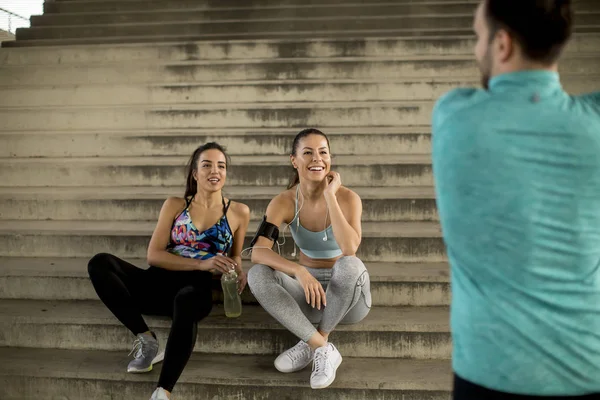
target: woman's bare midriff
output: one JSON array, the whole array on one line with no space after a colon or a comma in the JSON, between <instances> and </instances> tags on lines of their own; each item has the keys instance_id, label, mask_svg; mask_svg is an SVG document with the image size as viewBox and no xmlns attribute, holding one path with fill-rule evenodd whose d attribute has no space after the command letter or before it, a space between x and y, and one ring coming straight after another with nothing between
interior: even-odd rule
<instances>
[{"instance_id":1,"label":"woman's bare midriff","mask_svg":"<svg viewBox=\"0 0 600 400\"><path fill-rule=\"evenodd\" d=\"M341 256L336 258L328 259L314 259L310 258L300 251L299 264L306 267L315 268L332 268L335 263Z\"/></svg>"}]
</instances>

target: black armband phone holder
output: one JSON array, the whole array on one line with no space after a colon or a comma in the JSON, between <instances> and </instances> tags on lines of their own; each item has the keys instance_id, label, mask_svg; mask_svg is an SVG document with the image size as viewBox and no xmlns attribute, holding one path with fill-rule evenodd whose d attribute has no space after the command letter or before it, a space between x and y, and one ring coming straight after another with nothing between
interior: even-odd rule
<instances>
[{"instance_id":1,"label":"black armband phone holder","mask_svg":"<svg viewBox=\"0 0 600 400\"><path fill-rule=\"evenodd\" d=\"M253 247L260 236L262 236L275 242L277 241L279 234L279 228L273 224L266 221L266 214L262 221L257 230L255 235L250 244L251 247Z\"/></svg>"}]
</instances>

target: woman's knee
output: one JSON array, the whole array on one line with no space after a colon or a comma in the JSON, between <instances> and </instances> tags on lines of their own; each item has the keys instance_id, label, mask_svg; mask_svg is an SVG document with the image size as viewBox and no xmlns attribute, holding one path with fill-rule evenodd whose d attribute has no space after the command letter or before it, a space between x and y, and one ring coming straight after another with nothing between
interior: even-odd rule
<instances>
[{"instance_id":1,"label":"woman's knee","mask_svg":"<svg viewBox=\"0 0 600 400\"><path fill-rule=\"evenodd\" d=\"M359 300L360 303L356 304L353 309L348 312L340 322L340 324L345 325L355 324L362 321L369 313L372 305L368 303L364 297Z\"/></svg>"},{"instance_id":2,"label":"woman's knee","mask_svg":"<svg viewBox=\"0 0 600 400\"><path fill-rule=\"evenodd\" d=\"M105 273L111 270L113 265L111 261L115 258L112 254L104 253L98 253L89 260L88 265L88 275L92 278L100 273Z\"/></svg>"},{"instance_id":3,"label":"woman's knee","mask_svg":"<svg viewBox=\"0 0 600 400\"><path fill-rule=\"evenodd\" d=\"M212 292L204 290L202 290L193 286L188 286L181 289L175 296L173 305L174 309L173 316L176 318L181 316L198 321L208 316L212 309Z\"/></svg>"},{"instance_id":4,"label":"woman's knee","mask_svg":"<svg viewBox=\"0 0 600 400\"><path fill-rule=\"evenodd\" d=\"M344 256L337 260L334 265L332 271L332 280L350 281L354 281L358 279L366 270L364 263L356 256Z\"/></svg>"},{"instance_id":5,"label":"woman's knee","mask_svg":"<svg viewBox=\"0 0 600 400\"><path fill-rule=\"evenodd\" d=\"M274 270L270 267L266 265L262 264L255 264L249 271L247 275L248 284L250 288L254 291L254 289L260 287L260 285L264 283L271 277L273 277Z\"/></svg>"}]
</instances>

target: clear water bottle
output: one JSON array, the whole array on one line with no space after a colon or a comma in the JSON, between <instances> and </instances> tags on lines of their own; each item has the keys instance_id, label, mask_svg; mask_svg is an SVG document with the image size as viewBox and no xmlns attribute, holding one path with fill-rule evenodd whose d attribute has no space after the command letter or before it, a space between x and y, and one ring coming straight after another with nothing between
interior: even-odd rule
<instances>
[{"instance_id":1,"label":"clear water bottle","mask_svg":"<svg viewBox=\"0 0 600 400\"><path fill-rule=\"evenodd\" d=\"M221 282L222 290L223 288L225 314L227 317L234 318L241 316L242 310L241 298L238 293L238 289L237 280L238 276L236 271L231 271L222 275Z\"/></svg>"}]
</instances>

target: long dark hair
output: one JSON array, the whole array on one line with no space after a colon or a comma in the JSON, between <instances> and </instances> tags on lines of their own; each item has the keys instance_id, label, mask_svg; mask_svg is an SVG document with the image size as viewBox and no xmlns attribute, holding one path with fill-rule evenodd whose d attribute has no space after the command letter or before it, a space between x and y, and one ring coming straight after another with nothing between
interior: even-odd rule
<instances>
[{"instance_id":1,"label":"long dark hair","mask_svg":"<svg viewBox=\"0 0 600 400\"><path fill-rule=\"evenodd\" d=\"M226 152L226 148L215 142L209 142L201 146L200 146L194 151L189 160L186 167L186 185L184 198L188 199L196 195L197 191L197 183L194 178L193 173L198 167L198 161L201 154L205 151L213 149L219 150L226 157L226 162L227 168L230 164L230 158Z\"/></svg>"},{"instance_id":2,"label":"long dark hair","mask_svg":"<svg viewBox=\"0 0 600 400\"><path fill-rule=\"evenodd\" d=\"M330 150L330 145L328 137L321 131L314 128L309 128L301 131L297 134L293 141L291 155L297 156L296 155L301 140L306 137L310 135L319 135L325 138L328 146ZM299 184L300 181L298 172L295 168L293 174L290 180L287 189L290 189Z\"/></svg>"}]
</instances>

